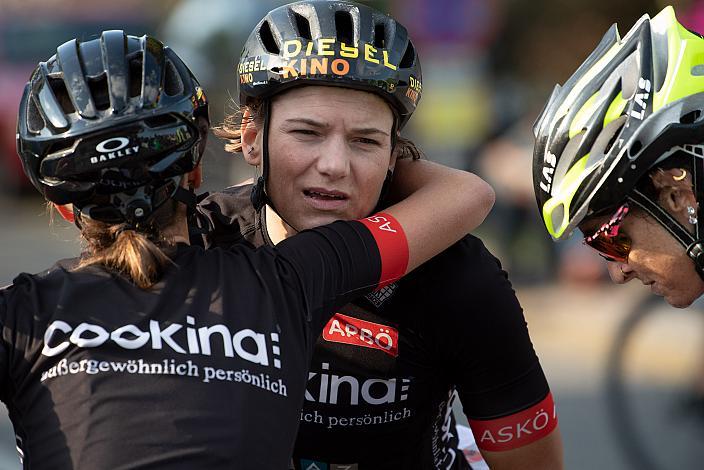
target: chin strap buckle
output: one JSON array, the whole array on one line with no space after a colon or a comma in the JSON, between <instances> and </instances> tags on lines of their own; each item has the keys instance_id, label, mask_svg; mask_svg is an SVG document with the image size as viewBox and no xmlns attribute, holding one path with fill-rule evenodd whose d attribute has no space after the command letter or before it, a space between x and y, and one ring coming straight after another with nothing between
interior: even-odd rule
<instances>
[{"instance_id":1,"label":"chin strap buckle","mask_svg":"<svg viewBox=\"0 0 704 470\"><path fill-rule=\"evenodd\" d=\"M704 246L702 240L698 240L693 243L687 248L687 253L689 257L693 260L697 272L704 280Z\"/></svg>"},{"instance_id":2,"label":"chin strap buckle","mask_svg":"<svg viewBox=\"0 0 704 470\"><path fill-rule=\"evenodd\" d=\"M265 186L264 179L263 175L258 177L256 184L253 185L250 197L251 202L256 212L259 212L264 206L267 202L267 199L264 186Z\"/></svg>"}]
</instances>

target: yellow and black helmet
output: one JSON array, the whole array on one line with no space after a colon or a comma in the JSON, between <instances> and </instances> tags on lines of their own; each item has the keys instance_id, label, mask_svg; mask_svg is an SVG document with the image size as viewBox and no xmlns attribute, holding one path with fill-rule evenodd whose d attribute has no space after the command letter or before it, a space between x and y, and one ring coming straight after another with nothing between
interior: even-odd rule
<instances>
[{"instance_id":1,"label":"yellow and black helmet","mask_svg":"<svg viewBox=\"0 0 704 470\"><path fill-rule=\"evenodd\" d=\"M533 184L539 209L548 232L556 240L567 238L585 217L606 213L633 196L638 180L652 168L675 154L691 156L700 167L704 151L704 38L678 23L673 8L668 6L655 17L643 16L621 40L616 25L612 26L592 53L563 86L557 85L534 126ZM638 200L638 205L650 207L654 212L660 211L653 202ZM695 193L704 190L695 180ZM676 229L686 238L687 231ZM694 240L682 240L685 246Z\"/></svg>"}]
</instances>

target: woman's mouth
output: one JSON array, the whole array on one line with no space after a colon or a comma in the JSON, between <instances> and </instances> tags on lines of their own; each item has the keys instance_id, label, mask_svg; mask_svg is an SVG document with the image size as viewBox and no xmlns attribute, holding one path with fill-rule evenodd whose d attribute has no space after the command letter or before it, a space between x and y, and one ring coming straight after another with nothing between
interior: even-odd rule
<instances>
[{"instance_id":1,"label":"woman's mouth","mask_svg":"<svg viewBox=\"0 0 704 470\"><path fill-rule=\"evenodd\" d=\"M320 210L338 210L346 206L349 198L347 194L340 191L322 188L309 188L302 191L303 192L305 199L313 208Z\"/></svg>"}]
</instances>

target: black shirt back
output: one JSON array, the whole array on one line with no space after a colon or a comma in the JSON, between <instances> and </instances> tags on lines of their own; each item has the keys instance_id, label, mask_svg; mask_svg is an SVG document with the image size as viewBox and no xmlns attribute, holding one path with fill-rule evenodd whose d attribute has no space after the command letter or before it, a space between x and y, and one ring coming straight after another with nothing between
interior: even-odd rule
<instances>
[{"instance_id":1,"label":"black shirt back","mask_svg":"<svg viewBox=\"0 0 704 470\"><path fill-rule=\"evenodd\" d=\"M181 246L162 280L150 290L139 289L120 276L95 266L72 271L73 260L66 261L39 275L21 274L9 287L0 291L0 398L7 404L27 469L220 468L288 468L314 341L335 307L374 287L380 278L381 259L372 234L360 222L338 223L298 235L273 249L204 250L198 247Z\"/></svg>"}]
</instances>

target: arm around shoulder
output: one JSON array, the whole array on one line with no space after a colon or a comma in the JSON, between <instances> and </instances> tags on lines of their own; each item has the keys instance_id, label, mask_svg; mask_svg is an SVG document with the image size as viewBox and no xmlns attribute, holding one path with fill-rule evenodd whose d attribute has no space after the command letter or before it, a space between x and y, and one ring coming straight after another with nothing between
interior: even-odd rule
<instances>
[{"instance_id":1,"label":"arm around shoulder","mask_svg":"<svg viewBox=\"0 0 704 470\"><path fill-rule=\"evenodd\" d=\"M386 209L402 226L408 241L409 253L408 272L455 243L482 223L492 208L495 200L495 194L490 185L474 174L423 160L401 160L397 162L391 196L393 200L400 201Z\"/></svg>"}]
</instances>

